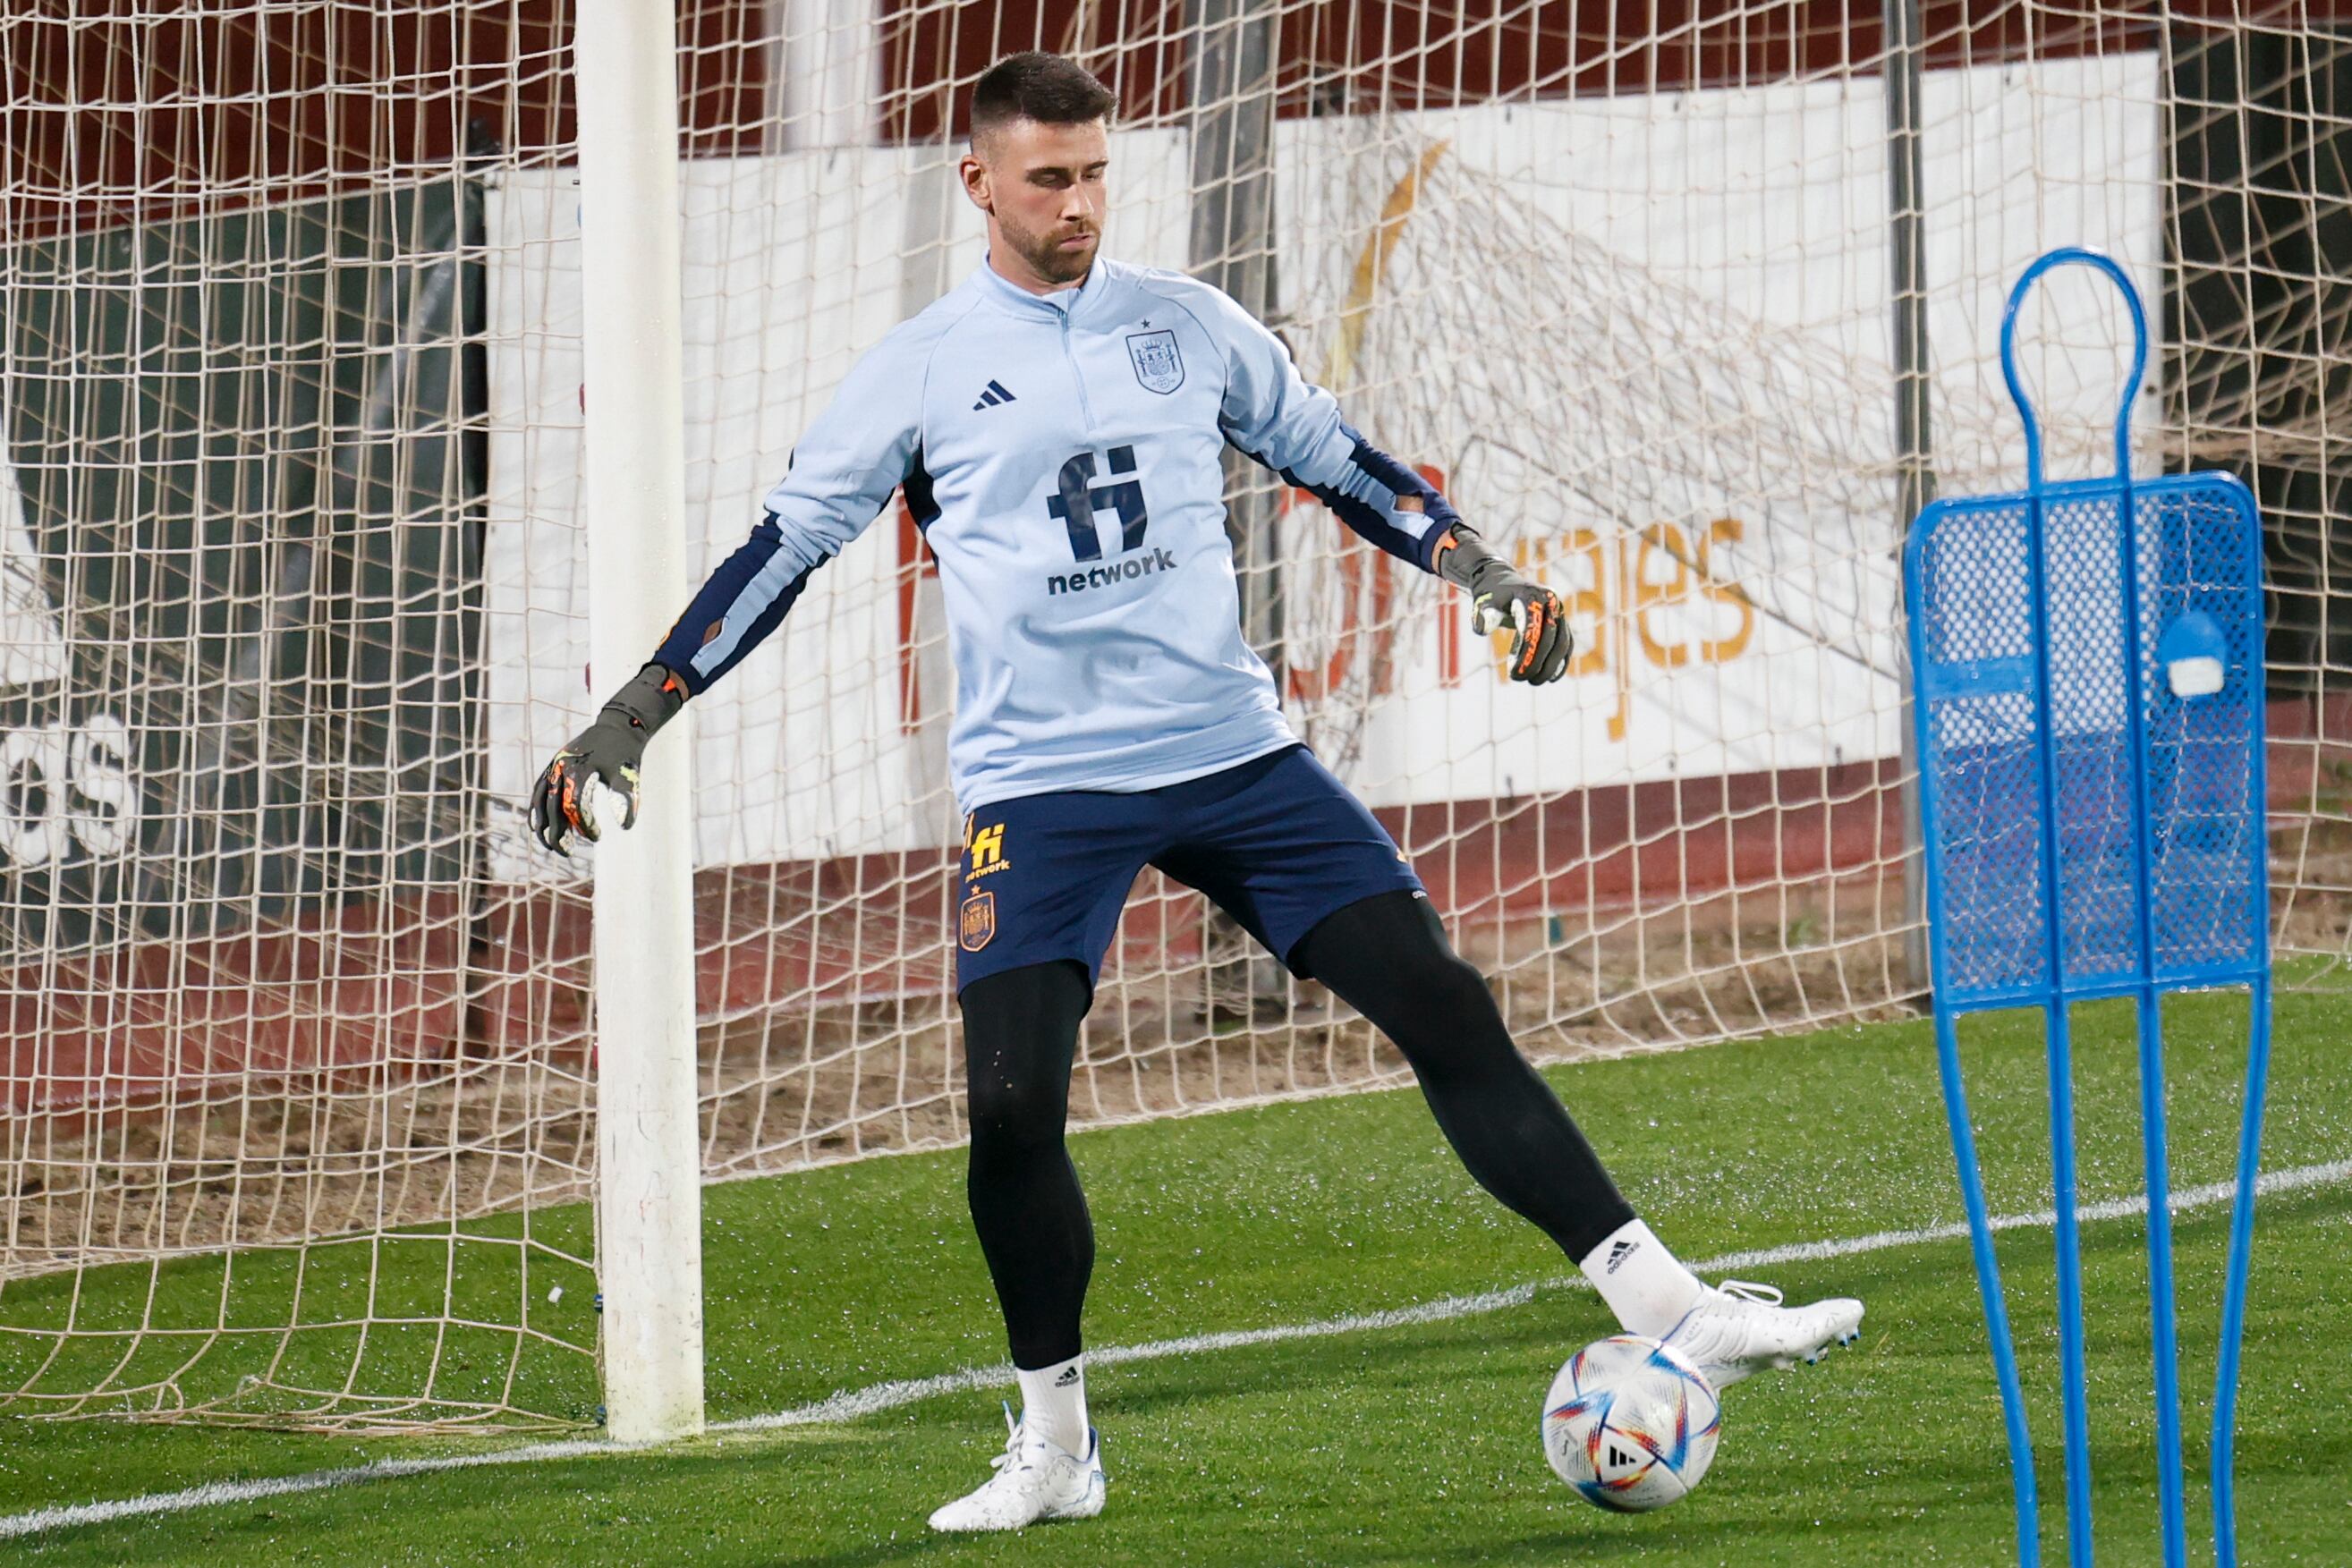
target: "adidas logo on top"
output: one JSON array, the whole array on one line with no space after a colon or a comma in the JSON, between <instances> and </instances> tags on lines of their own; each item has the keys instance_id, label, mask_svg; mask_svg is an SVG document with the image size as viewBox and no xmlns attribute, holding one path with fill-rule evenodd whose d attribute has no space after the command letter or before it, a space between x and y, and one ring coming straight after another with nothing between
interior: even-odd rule
<instances>
[{"instance_id":1,"label":"adidas logo on top","mask_svg":"<svg viewBox=\"0 0 2352 1568\"><path fill-rule=\"evenodd\" d=\"M992 379L987 384L981 397L971 407L975 411L1015 401L1014 395L996 380Z\"/></svg>"},{"instance_id":2,"label":"adidas logo on top","mask_svg":"<svg viewBox=\"0 0 2352 1568\"><path fill-rule=\"evenodd\" d=\"M1078 1368L1074 1365L1066 1368L1055 1380L1054 1386L1058 1388L1071 1386L1079 1381L1081 1375Z\"/></svg>"},{"instance_id":3,"label":"adidas logo on top","mask_svg":"<svg viewBox=\"0 0 2352 1568\"><path fill-rule=\"evenodd\" d=\"M1620 1265L1639 1249L1640 1242L1621 1239L1613 1243L1605 1268L1606 1272L1612 1275L1617 1271Z\"/></svg>"}]
</instances>

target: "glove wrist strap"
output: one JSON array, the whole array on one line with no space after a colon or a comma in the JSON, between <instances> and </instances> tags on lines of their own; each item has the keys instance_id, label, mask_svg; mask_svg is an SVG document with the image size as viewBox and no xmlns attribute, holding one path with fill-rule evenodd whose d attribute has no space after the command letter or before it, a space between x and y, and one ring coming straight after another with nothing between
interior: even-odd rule
<instances>
[{"instance_id":1,"label":"glove wrist strap","mask_svg":"<svg viewBox=\"0 0 2352 1568\"><path fill-rule=\"evenodd\" d=\"M683 685L662 664L649 663L601 709L600 719L616 716L649 737L683 706L687 695Z\"/></svg>"},{"instance_id":2,"label":"glove wrist strap","mask_svg":"<svg viewBox=\"0 0 2352 1568\"><path fill-rule=\"evenodd\" d=\"M1497 579L1511 575L1511 567L1486 546L1478 534L1463 524L1454 524L1451 530L1452 543L1439 550L1435 562L1440 576L1474 594L1492 589Z\"/></svg>"}]
</instances>

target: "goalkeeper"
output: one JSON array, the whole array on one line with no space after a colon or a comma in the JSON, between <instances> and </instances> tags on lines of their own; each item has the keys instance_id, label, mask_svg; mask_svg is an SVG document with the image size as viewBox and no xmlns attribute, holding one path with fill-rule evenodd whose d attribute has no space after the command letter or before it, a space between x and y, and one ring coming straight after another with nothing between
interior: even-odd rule
<instances>
[{"instance_id":1,"label":"goalkeeper","mask_svg":"<svg viewBox=\"0 0 2352 1568\"><path fill-rule=\"evenodd\" d=\"M1818 1354L1858 1333L1861 1303L1843 1299L1791 1310L1758 1287L1703 1285L1636 1217L1557 1097L1519 1055L1479 973L1454 953L1412 869L1370 812L1291 734L1268 670L1241 637L1221 458L1229 444L1319 497L1359 535L1470 594L1477 628L1513 627L1510 676L1535 685L1561 677L1571 650L1561 601L1496 556L1435 489L1347 424L1329 392L1304 382L1279 340L1213 286L1100 257L1111 93L1075 62L1031 52L1000 61L975 86L963 186L988 218L988 255L966 280L869 350L804 435L747 542L712 574L645 669L544 771L530 805L534 829L549 849L596 831L583 791L591 779L622 792L634 816L637 760L656 730L776 629L813 573L862 532L900 488L939 564L958 686L950 764L967 828L956 940L970 1097L969 1205L1005 1319L1024 1408L991 1479L930 1516L938 1530L1003 1530L1099 1512L1106 1481L1086 1405L1079 1316L1095 1252L1088 1212L1063 1140L1068 1082L1081 1020L1130 883L1147 863L1208 895L1297 974L1319 980L1389 1035L1411 1064L1443 1131L1479 1184L1549 1234L1591 1279L1625 1329L1675 1343L1718 1385Z\"/></svg>"}]
</instances>

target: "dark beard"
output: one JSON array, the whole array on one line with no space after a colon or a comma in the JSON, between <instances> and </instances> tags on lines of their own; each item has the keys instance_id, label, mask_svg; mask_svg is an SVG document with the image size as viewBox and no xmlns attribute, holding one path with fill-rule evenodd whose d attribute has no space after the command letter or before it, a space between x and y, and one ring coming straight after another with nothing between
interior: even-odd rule
<instances>
[{"instance_id":1,"label":"dark beard","mask_svg":"<svg viewBox=\"0 0 2352 1568\"><path fill-rule=\"evenodd\" d=\"M1045 282L1057 285L1074 282L1084 277L1099 249L1099 238L1095 246L1076 257L1065 255L1058 250L1059 241L1034 241L1031 237L1007 230L1034 274Z\"/></svg>"}]
</instances>

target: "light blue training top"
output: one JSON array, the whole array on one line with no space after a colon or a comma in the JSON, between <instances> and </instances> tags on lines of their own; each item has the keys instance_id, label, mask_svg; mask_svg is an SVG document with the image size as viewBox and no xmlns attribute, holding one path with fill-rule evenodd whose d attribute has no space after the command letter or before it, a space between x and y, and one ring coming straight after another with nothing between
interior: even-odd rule
<instances>
[{"instance_id":1,"label":"light blue training top","mask_svg":"<svg viewBox=\"0 0 2352 1568\"><path fill-rule=\"evenodd\" d=\"M1040 297L1013 286L983 263L954 290L889 333L861 358L799 444L749 540L712 574L655 657L698 694L775 629L812 571L865 530L900 486L939 565L957 685L949 750L954 789L963 810L1048 790L1143 790L1214 772L1294 743L1270 671L1241 635L1234 564L1226 532L1222 452L1228 443L1321 497L1356 531L1426 571L1455 514L1431 485L1346 425L1332 394L1302 380L1282 341L1219 289L1182 275L1097 259L1081 286Z\"/></svg>"}]
</instances>

